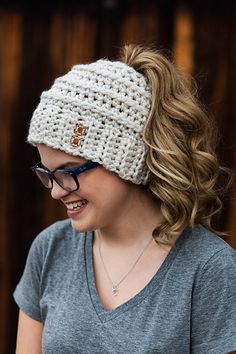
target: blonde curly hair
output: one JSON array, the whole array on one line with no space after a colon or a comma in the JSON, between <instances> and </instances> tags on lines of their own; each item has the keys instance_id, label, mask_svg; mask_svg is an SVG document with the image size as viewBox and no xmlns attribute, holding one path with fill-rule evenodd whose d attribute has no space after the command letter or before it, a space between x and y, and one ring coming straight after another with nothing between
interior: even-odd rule
<instances>
[{"instance_id":1,"label":"blonde curly hair","mask_svg":"<svg viewBox=\"0 0 236 354\"><path fill-rule=\"evenodd\" d=\"M219 235L223 234L213 229L211 225L212 216L221 210L222 203L218 195L216 184L221 168L215 153L215 141L213 133L215 128L197 100L195 92L190 91L189 82L167 58L158 51L135 45L127 45L123 47L120 60L144 75L149 81L152 92L151 110L146 122L143 133L143 138L148 147L147 164L150 171L149 188L153 194L160 202L163 219L154 231L154 238L163 242L169 241L173 232L177 232L189 226L199 223Z\"/></svg>"}]
</instances>

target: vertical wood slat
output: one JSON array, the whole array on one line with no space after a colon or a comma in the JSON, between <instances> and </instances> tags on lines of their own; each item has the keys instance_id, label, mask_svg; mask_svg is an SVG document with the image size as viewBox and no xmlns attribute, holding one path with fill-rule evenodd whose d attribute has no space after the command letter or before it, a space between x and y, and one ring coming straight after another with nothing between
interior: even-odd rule
<instances>
[{"instance_id":1,"label":"vertical wood slat","mask_svg":"<svg viewBox=\"0 0 236 354\"><path fill-rule=\"evenodd\" d=\"M229 196L230 200L228 207L229 211L229 216L227 222L228 228L231 234L231 239L230 243L236 250L236 145L235 141L236 133L236 91L235 87L236 67L236 53L235 49L236 37L236 4L234 1L234 5L230 12L230 22L228 34L229 48L229 59L227 63L228 73L229 71L230 83L229 88L227 92L231 97L230 106L231 121L228 127L232 132L233 140L233 144L229 147L232 149L233 159L232 163L234 175L234 185Z\"/></svg>"},{"instance_id":2,"label":"vertical wood slat","mask_svg":"<svg viewBox=\"0 0 236 354\"><path fill-rule=\"evenodd\" d=\"M1 134L0 145L0 156L2 185L0 203L0 315L0 353L7 353L7 344L6 340L7 336L8 328L10 326L9 311L10 302L9 293L11 277L9 264L10 254L10 249L15 245L10 245L8 235L9 231L8 227L12 220L13 215L9 215L9 199L11 195L11 184L13 183L10 178L10 169L13 168L13 163L10 159L11 131L11 125L13 118L12 114L18 91L21 57L21 18L19 14L15 12L10 13L1 11L0 16L0 35L1 57L0 75L1 97L1 106L0 129Z\"/></svg>"},{"instance_id":3,"label":"vertical wood slat","mask_svg":"<svg viewBox=\"0 0 236 354\"><path fill-rule=\"evenodd\" d=\"M147 6L146 8L132 11L132 9L123 16L120 20L120 39L121 45L132 43L144 44L156 46L160 37L160 25L159 12L155 4L151 4L151 6Z\"/></svg>"},{"instance_id":4,"label":"vertical wood slat","mask_svg":"<svg viewBox=\"0 0 236 354\"><path fill-rule=\"evenodd\" d=\"M233 139L234 143L231 147L234 155L233 160L233 170L235 179L234 183L234 187L230 194L229 213L228 224L228 228L231 233L231 244L236 250L236 145L235 141L236 133L236 95L235 82L236 72L236 53L235 49L236 37L236 5L234 2L234 6L231 12L231 20L230 33L231 35L229 39L232 44L229 51L230 60L228 62L228 69L230 73L231 81L231 86L228 94L232 96L230 105L231 109L231 113L232 119L231 123L229 127L233 132Z\"/></svg>"},{"instance_id":5,"label":"vertical wood slat","mask_svg":"<svg viewBox=\"0 0 236 354\"><path fill-rule=\"evenodd\" d=\"M197 4L193 12L194 20L194 36L195 50L194 54L195 68L195 75L200 89L200 97L207 106L215 119L219 128L220 136L218 150L218 154L220 158L221 164L228 166L234 166L236 157L235 140L236 129L235 112L235 81L231 79L236 76L235 63L236 58L235 51L232 45L235 40L236 30L235 25L236 9L235 2L229 2L226 7L219 3L218 6L207 6L203 9L201 4ZM217 221L217 228L228 231L233 236L225 237L226 241L233 246L235 245L236 234L232 232L233 223L232 220L233 211L232 198L232 191L229 195L223 196L224 207L220 216Z\"/></svg>"},{"instance_id":6,"label":"vertical wood slat","mask_svg":"<svg viewBox=\"0 0 236 354\"><path fill-rule=\"evenodd\" d=\"M229 239L227 240L226 241L231 244L232 247L236 249L236 186L232 191L232 196L231 196L229 212L228 225L228 229L230 232ZM236 169L234 169L235 175L236 173Z\"/></svg>"},{"instance_id":7,"label":"vertical wood slat","mask_svg":"<svg viewBox=\"0 0 236 354\"><path fill-rule=\"evenodd\" d=\"M89 17L87 13L83 11L77 11L69 16L64 14L63 12L57 12L52 15L50 35L50 54L53 72L53 76L56 77L63 74L75 64L89 61L94 59L95 52L96 32L96 19Z\"/></svg>"},{"instance_id":8,"label":"vertical wood slat","mask_svg":"<svg viewBox=\"0 0 236 354\"><path fill-rule=\"evenodd\" d=\"M173 47L174 59L177 66L184 72L188 74L192 74L194 62L193 61L194 44L193 39L193 21L192 17L191 12L188 8L180 7L176 11L174 21L174 36Z\"/></svg>"},{"instance_id":9,"label":"vertical wood slat","mask_svg":"<svg viewBox=\"0 0 236 354\"><path fill-rule=\"evenodd\" d=\"M12 300L12 294L17 283L21 277L29 247L36 234L41 228L42 217L41 214L43 209L40 210L41 202L40 194L36 195L36 182L29 168L33 163L33 151L25 141L27 136L28 124L33 108L37 102L41 91L41 87L45 87L49 81L48 77L50 70L50 63L48 60L48 24L50 21L50 12L41 12L31 8L19 11L19 14L22 18L21 67L19 85L16 106L13 112L11 154L10 156L12 165L11 170L11 175L14 182L11 186L12 197L9 203L12 213L14 217L8 223L9 231L7 236L12 245L8 262L11 268L11 286L9 297ZM13 301L8 313L11 322L8 326L8 337L6 338L8 353L14 353L15 337L16 333L18 308Z\"/></svg>"},{"instance_id":10,"label":"vertical wood slat","mask_svg":"<svg viewBox=\"0 0 236 354\"><path fill-rule=\"evenodd\" d=\"M133 13L127 14L122 22L121 35L121 42L122 44L129 43L141 43L145 42L145 39L143 33L143 28L141 25L141 19L144 14L136 13L137 12Z\"/></svg>"}]
</instances>

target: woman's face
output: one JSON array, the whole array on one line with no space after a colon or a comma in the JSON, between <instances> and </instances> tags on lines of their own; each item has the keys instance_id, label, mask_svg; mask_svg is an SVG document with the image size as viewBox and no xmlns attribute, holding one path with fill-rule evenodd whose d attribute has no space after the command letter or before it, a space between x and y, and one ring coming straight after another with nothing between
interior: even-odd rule
<instances>
[{"instance_id":1,"label":"woman's face","mask_svg":"<svg viewBox=\"0 0 236 354\"><path fill-rule=\"evenodd\" d=\"M78 177L80 185L80 189L73 192L68 192L64 190L55 182L53 182L53 187L51 191L51 196L55 199L61 200L67 209L68 216L71 220L73 228L79 231L85 231L106 228L116 224L126 214L127 201L132 193L132 183L122 180L119 176L112 172L105 170L101 165L92 169L82 173ZM86 162L85 159L67 154L59 150L56 150L41 144L37 145L42 164L51 171L62 166L72 168Z\"/></svg>"}]
</instances>

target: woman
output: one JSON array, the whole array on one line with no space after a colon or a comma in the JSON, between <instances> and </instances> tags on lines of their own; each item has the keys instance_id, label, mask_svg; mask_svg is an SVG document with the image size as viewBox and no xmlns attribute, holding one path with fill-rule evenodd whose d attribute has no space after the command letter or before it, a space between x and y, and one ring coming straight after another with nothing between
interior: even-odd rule
<instances>
[{"instance_id":1,"label":"woman","mask_svg":"<svg viewBox=\"0 0 236 354\"><path fill-rule=\"evenodd\" d=\"M42 94L40 102L31 119L28 142L38 147L41 162L32 168L45 187L50 189L52 197L62 202L67 209L69 219L57 222L45 230L34 240L29 253L24 273L13 295L20 309L16 354L53 353L61 354L89 353L208 353L221 354L236 351L236 252L218 236L211 226L211 217L222 208L215 186L220 169L213 149L210 124L184 79L171 62L159 53L142 47L129 45L125 47L119 61L100 60L94 63L74 66L70 72L56 80L50 89Z\"/></svg>"}]
</instances>

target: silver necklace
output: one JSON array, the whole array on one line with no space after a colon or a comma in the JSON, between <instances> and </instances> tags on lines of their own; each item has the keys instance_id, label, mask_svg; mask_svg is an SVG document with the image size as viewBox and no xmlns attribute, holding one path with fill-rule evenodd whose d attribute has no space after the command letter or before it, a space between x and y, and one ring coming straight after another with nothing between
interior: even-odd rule
<instances>
[{"instance_id":1,"label":"silver necklace","mask_svg":"<svg viewBox=\"0 0 236 354\"><path fill-rule=\"evenodd\" d=\"M117 296L119 289L119 285L125 280L135 267L145 251L151 243L153 240L153 236L152 238L147 244L139 255L137 259L134 263L130 269L121 279L117 284L114 284L114 283L111 278L108 271L103 258L102 256L101 247L101 242L99 234L98 237L99 253L103 266L104 270L107 276L107 277L112 285L112 294L115 296Z\"/></svg>"}]
</instances>

